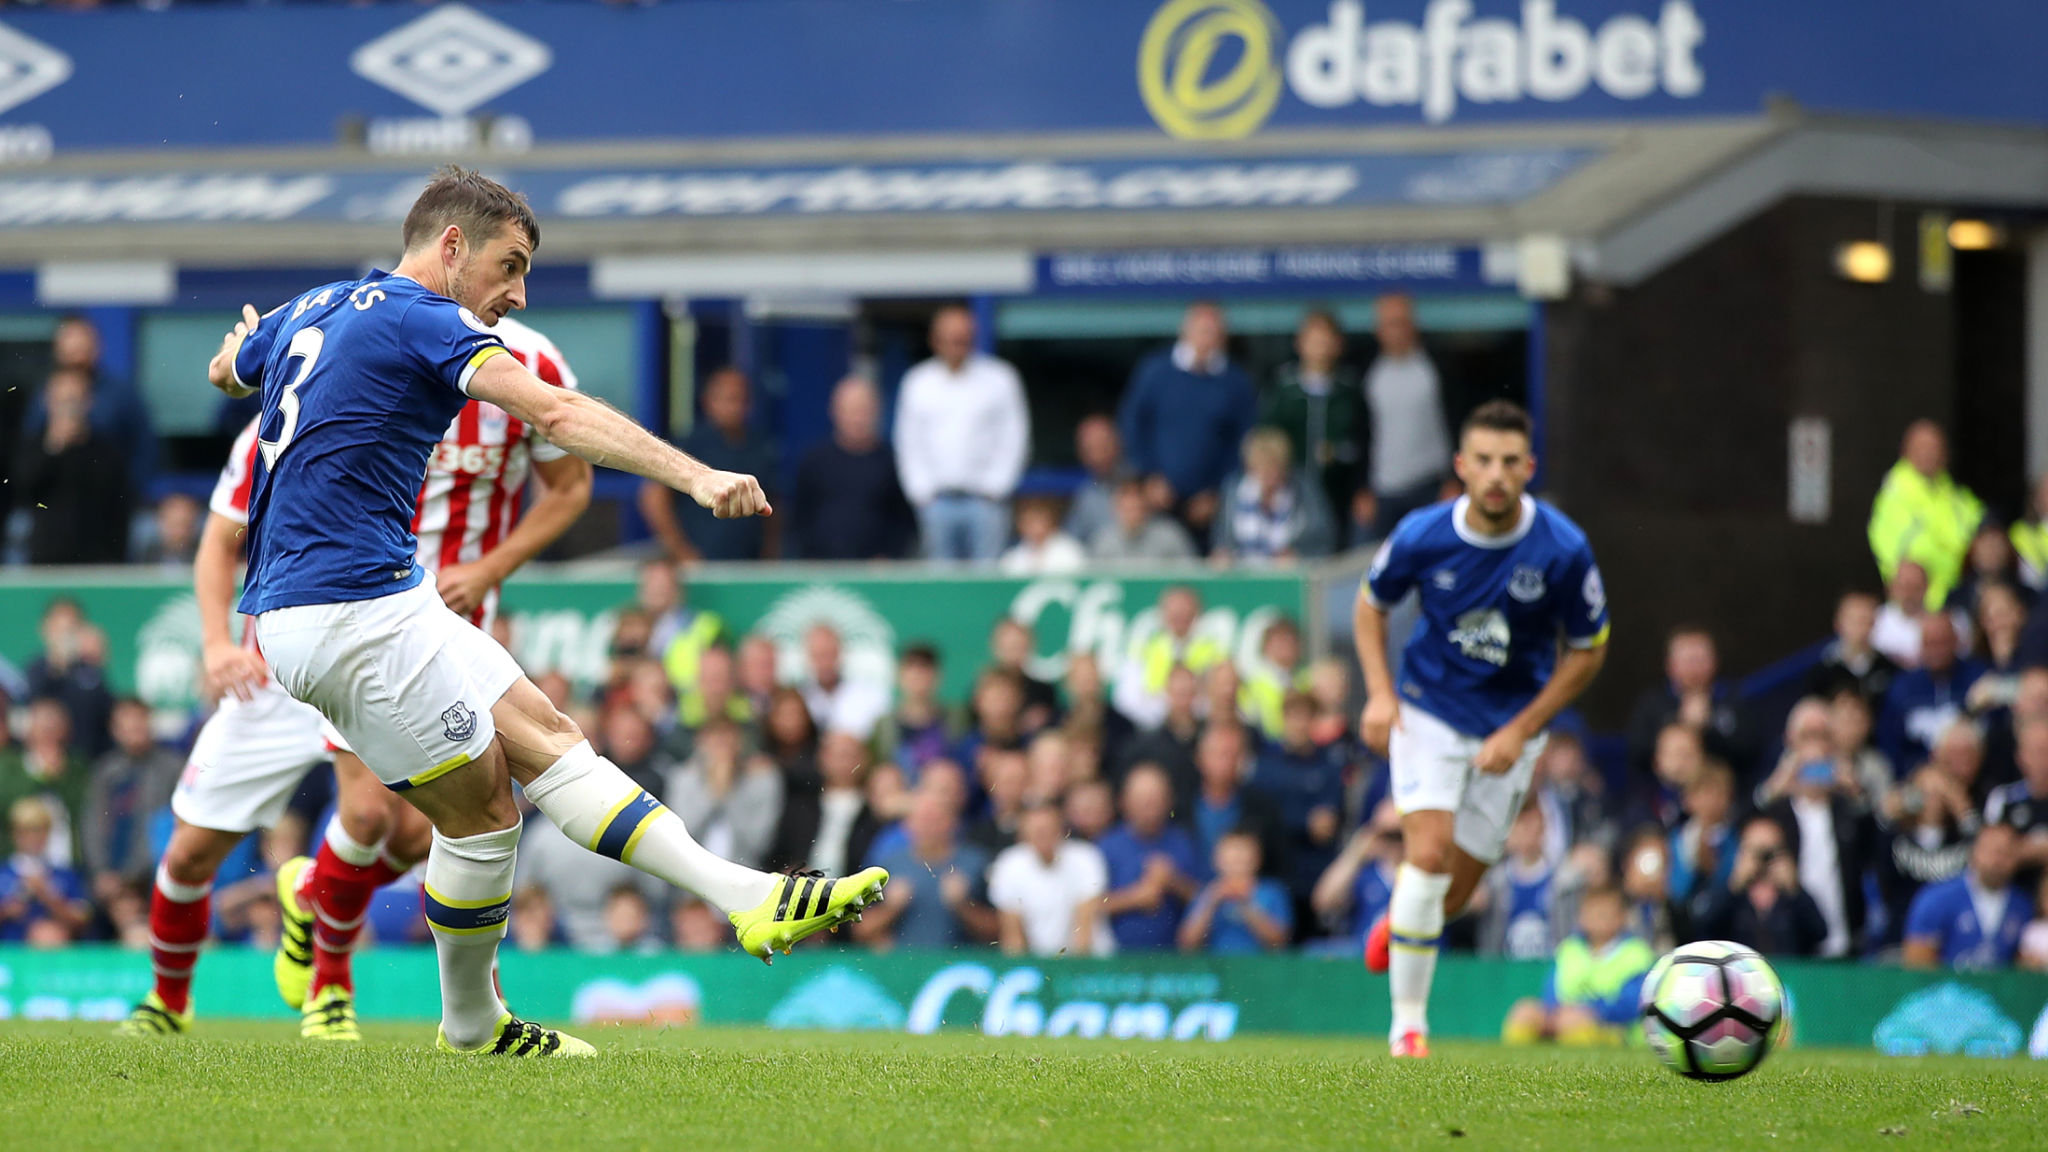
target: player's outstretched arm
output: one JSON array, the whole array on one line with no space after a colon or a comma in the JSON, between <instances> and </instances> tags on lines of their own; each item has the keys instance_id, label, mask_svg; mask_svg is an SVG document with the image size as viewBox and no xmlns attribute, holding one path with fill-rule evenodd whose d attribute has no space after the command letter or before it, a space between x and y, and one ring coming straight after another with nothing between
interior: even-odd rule
<instances>
[{"instance_id":1,"label":"player's outstretched arm","mask_svg":"<svg viewBox=\"0 0 2048 1152\"><path fill-rule=\"evenodd\" d=\"M654 480L687 495L719 518L739 518L773 513L756 477L711 469L658 438L623 413L586 394L547 385L509 355L498 355L484 361L470 381L468 393L471 397L493 403L537 429L548 441L598 466L621 469Z\"/></svg>"}]
</instances>

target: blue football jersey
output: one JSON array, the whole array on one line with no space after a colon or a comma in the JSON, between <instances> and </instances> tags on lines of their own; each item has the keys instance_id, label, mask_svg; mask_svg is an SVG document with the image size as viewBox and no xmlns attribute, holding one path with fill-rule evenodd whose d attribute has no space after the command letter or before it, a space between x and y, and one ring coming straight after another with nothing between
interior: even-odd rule
<instances>
[{"instance_id":1,"label":"blue football jersey","mask_svg":"<svg viewBox=\"0 0 2048 1152\"><path fill-rule=\"evenodd\" d=\"M249 503L248 572L239 611L252 615L284 607L365 600L407 590L422 581L411 524L430 453L467 400L466 387L479 366L507 349L473 312L405 277L374 271L362 280L317 287L266 315L235 356L234 371L244 385L261 385L262 402L256 472Z\"/></svg>"},{"instance_id":2,"label":"blue football jersey","mask_svg":"<svg viewBox=\"0 0 2048 1152\"><path fill-rule=\"evenodd\" d=\"M1465 734L1484 738L1517 715L1542 689L1554 668L1560 636L1573 647L1591 648L1605 642L1609 622L1604 588L1585 533L1561 513L1525 495L1518 527L1498 539L1479 535L1465 523L1466 498L1425 508L1405 517L1381 547L1366 578L1364 593L1384 611L1415 589L1420 595L1421 617L1405 648L1397 689L1402 698Z\"/></svg>"},{"instance_id":3,"label":"blue football jersey","mask_svg":"<svg viewBox=\"0 0 2048 1152\"><path fill-rule=\"evenodd\" d=\"M1908 940L1933 940L1939 943L1941 965L1963 969L1998 969L2012 966L2021 934L2032 915L2032 904L2021 890L2010 886L1995 898L2003 910L1995 931L1987 932L1969 888L1969 873L1925 886L1915 896L1909 908L1904 936Z\"/></svg>"}]
</instances>

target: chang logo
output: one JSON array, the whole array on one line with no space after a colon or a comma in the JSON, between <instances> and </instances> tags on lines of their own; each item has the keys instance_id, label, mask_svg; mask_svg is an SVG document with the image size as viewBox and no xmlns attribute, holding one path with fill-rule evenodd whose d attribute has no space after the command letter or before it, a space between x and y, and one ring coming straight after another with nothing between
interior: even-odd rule
<instances>
[{"instance_id":1,"label":"chang logo","mask_svg":"<svg viewBox=\"0 0 2048 1152\"><path fill-rule=\"evenodd\" d=\"M1182 139L1236 139L1250 135L1263 125L1281 96L1283 77L1277 54L1282 30L1261 0L1168 0L1149 21L1141 41L1137 69L1140 92L1148 110L1166 132Z\"/></svg>"}]
</instances>

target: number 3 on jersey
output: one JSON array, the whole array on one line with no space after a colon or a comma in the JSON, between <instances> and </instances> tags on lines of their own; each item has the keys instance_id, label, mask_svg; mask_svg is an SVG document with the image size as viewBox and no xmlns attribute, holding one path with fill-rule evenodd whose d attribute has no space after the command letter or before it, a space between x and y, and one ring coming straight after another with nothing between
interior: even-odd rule
<instances>
[{"instance_id":1,"label":"number 3 on jersey","mask_svg":"<svg viewBox=\"0 0 2048 1152\"><path fill-rule=\"evenodd\" d=\"M324 345L324 333L318 328L308 327L295 334L287 348L286 363L295 359L301 362L298 370L283 391L278 407L283 423L277 440L258 440L266 469L274 469L276 462L294 437L300 409L297 391L305 382L319 359Z\"/></svg>"}]
</instances>

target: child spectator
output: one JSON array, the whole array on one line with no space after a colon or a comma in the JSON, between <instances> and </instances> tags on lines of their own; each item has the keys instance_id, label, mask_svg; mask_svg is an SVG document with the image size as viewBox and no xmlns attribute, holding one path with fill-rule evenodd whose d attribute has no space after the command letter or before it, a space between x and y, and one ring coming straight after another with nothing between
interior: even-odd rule
<instances>
[{"instance_id":1,"label":"child spectator","mask_svg":"<svg viewBox=\"0 0 2048 1152\"><path fill-rule=\"evenodd\" d=\"M958 721L939 698L941 671L937 650L927 642L907 646L897 664L898 698L891 719L891 729L884 741L895 745L899 759L913 783L926 762L945 755L958 735Z\"/></svg>"},{"instance_id":2,"label":"child spectator","mask_svg":"<svg viewBox=\"0 0 2048 1152\"><path fill-rule=\"evenodd\" d=\"M1684 902L1724 884L1733 866L1737 832L1732 818L1735 798L1734 776L1725 765L1709 760L1684 791L1682 805L1687 818L1672 836L1670 853L1672 864L1671 893Z\"/></svg>"},{"instance_id":3,"label":"child spectator","mask_svg":"<svg viewBox=\"0 0 2048 1152\"><path fill-rule=\"evenodd\" d=\"M1656 954L1645 940L1626 933L1626 899L1612 886L1588 889L1580 902L1579 932L1558 945L1555 965L1541 1000L1525 999L1515 1004L1504 1023L1501 1037L1505 1043L1525 1045L1548 1038L1569 1046L1619 1045L1634 1029L1643 979L1655 961Z\"/></svg>"},{"instance_id":4,"label":"child spectator","mask_svg":"<svg viewBox=\"0 0 2048 1152\"><path fill-rule=\"evenodd\" d=\"M1006 576L1021 577L1075 573L1087 565L1088 556L1083 544L1062 530L1057 503L1044 498L1027 498L1018 502L1016 516L1018 542L1002 554L999 560L999 569Z\"/></svg>"},{"instance_id":5,"label":"child spectator","mask_svg":"<svg viewBox=\"0 0 2048 1152\"><path fill-rule=\"evenodd\" d=\"M1261 851L1258 837L1241 831L1227 834L1217 842L1213 859L1215 878L1198 894L1178 932L1182 952L1206 952L1216 955L1238 955L1277 951L1287 947L1293 932L1292 901L1285 886L1277 880L1260 878Z\"/></svg>"},{"instance_id":6,"label":"child spectator","mask_svg":"<svg viewBox=\"0 0 2048 1152\"><path fill-rule=\"evenodd\" d=\"M1333 548L1335 533L1331 512L1320 486L1308 471L1294 468L1288 434L1272 427L1251 431L1242 444L1242 470L1225 481L1216 522L1213 560L1258 566L1289 565L1300 559L1327 556Z\"/></svg>"},{"instance_id":7,"label":"child spectator","mask_svg":"<svg viewBox=\"0 0 2048 1152\"><path fill-rule=\"evenodd\" d=\"M1556 865L1544 855L1544 818L1537 806L1525 806L1512 822L1505 845L1506 857L1482 879L1488 896L1480 930L1480 951L1518 959L1540 959L1552 956L1560 947L1552 929L1557 873Z\"/></svg>"},{"instance_id":8,"label":"child spectator","mask_svg":"<svg viewBox=\"0 0 2048 1152\"><path fill-rule=\"evenodd\" d=\"M609 953L624 953L638 955L651 955L661 951L661 943L653 933L653 916L647 897L637 886L629 883L617 886L608 893L603 910L605 933L602 951Z\"/></svg>"},{"instance_id":9,"label":"child spectator","mask_svg":"<svg viewBox=\"0 0 2048 1152\"><path fill-rule=\"evenodd\" d=\"M84 881L76 870L49 862L49 844L55 823L49 806L41 797L26 797L16 800L7 813L14 851L0 866L0 941L32 941L48 944L66 943L88 924L91 914Z\"/></svg>"}]
</instances>

